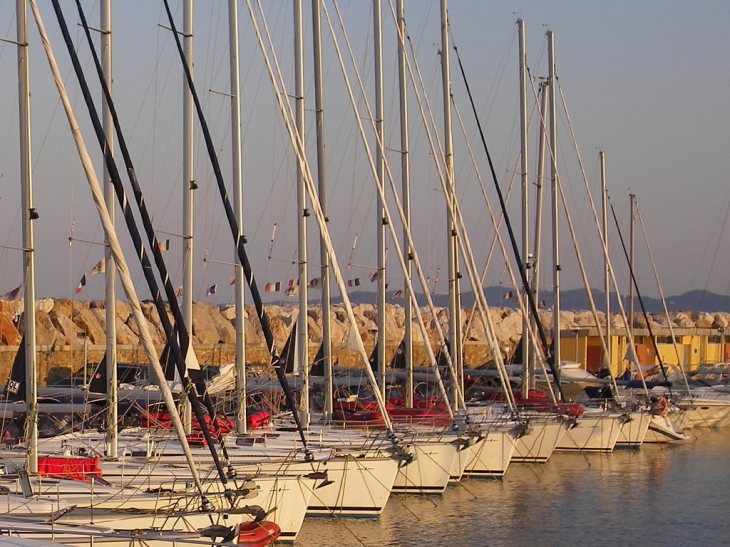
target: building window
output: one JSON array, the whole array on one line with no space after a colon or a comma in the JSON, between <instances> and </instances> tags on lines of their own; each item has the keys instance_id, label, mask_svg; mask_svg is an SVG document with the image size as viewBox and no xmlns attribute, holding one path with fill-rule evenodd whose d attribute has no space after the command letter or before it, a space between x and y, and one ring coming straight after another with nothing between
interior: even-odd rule
<instances>
[{"instance_id":1,"label":"building window","mask_svg":"<svg viewBox=\"0 0 730 547\"><path fill-rule=\"evenodd\" d=\"M721 339L722 337L718 335L714 335L712 336L708 336L707 341L710 344L719 344L721 343Z\"/></svg>"}]
</instances>

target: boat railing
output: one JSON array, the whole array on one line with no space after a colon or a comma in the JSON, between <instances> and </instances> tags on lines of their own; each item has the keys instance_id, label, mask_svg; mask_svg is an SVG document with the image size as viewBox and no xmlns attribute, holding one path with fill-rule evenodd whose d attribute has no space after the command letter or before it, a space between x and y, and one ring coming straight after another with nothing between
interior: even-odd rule
<instances>
[{"instance_id":1,"label":"boat railing","mask_svg":"<svg viewBox=\"0 0 730 547\"><path fill-rule=\"evenodd\" d=\"M115 544L141 545L150 544L168 547L210 547L212 543L218 547L235 547L237 543L230 541L223 541L222 531L209 531L217 537L205 537L203 533L195 534L177 531L154 531L150 530L142 531L118 531L102 527L66 525L57 523L34 522L30 519L6 517L0 517L0 537L19 537L57 542L61 544L71 543L77 546L92 547L96 545Z\"/></svg>"}]
</instances>

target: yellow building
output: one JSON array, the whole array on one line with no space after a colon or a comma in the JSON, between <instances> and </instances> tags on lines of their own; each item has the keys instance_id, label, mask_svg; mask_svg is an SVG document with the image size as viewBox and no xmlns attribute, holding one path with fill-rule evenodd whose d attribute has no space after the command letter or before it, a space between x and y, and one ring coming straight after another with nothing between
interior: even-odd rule
<instances>
[{"instance_id":1,"label":"yellow building","mask_svg":"<svg viewBox=\"0 0 730 547\"><path fill-rule=\"evenodd\" d=\"M667 329L652 329L656 345L652 341L648 329L634 329L635 352L640 366L645 370L661 362L666 365L682 365L686 371L695 370L700 364L726 362L730 361L730 335L726 335L722 329L678 328L673 330L676 346L672 340L672 333ZM604 351L597 328L589 328L565 330L561 331L561 361L574 361L584 364L585 369L590 372L598 372L604 365ZM621 375L629 365L629 338L625 329L612 329L608 350L610 357L610 370L613 375Z\"/></svg>"}]
</instances>

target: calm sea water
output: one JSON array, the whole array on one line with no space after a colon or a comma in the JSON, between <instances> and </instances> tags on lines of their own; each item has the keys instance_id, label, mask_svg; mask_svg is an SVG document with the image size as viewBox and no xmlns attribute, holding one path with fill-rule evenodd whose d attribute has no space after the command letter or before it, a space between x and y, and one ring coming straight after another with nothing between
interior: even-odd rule
<instances>
[{"instance_id":1,"label":"calm sea water","mask_svg":"<svg viewBox=\"0 0 730 547\"><path fill-rule=\"evenodd\" d=\"M379 519L306 519L295 547L333 546L352 547L396 546L413 547L457 546L468 547L485 546L540 547L599 546L730 546L730 427L719 430L695 429L695 441L679 445L647 445L638 450L617 450L610 454L554 454L545 465L511 465L502 480L465 479L461 485L448 488L443 496L392 496Z\"/></svg>"}]
</instances>

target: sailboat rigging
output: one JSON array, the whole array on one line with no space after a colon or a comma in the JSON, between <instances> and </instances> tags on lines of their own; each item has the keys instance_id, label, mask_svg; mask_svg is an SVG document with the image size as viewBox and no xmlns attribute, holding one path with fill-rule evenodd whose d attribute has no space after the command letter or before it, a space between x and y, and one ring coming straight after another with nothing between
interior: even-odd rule
<instances>
[{"instance_id":1,"label":"sailboat rigging","mask_svg":"<svg viewBox=\"0 0 730 547\"><path fill-rule=\"evenodd\" d=\"M22 229L24 274L24 335L21 342L25 356L25 382L27 459L26 464L29 473L38 472L38 415L36 356L35 295L35 263L33 221L37 216L33 207L32 192L31 142L29 71L27 27L27 9L25 1L16 3L18 44L19 104L19 124L21 151L20 162L22 187L21 202L23 221Z\"/></svg>"},{"instance_id":2,"label":"sailboat rigging","mask_svg":"<svg viewBox=\"0 0 730 547\"><path fill-rule=\"evenodd\" d=\"M538 307L530 286L525 266L513 228L508 216L505 200L499 184L494 165L487 145L485 136L468 81L463 64L458 52L458 48L454 44L453 48L456 55L462 77L467 93L485 154L487 158L492 177L508 232L510 241L531 312L534 316L538 318ZM535 324L543 347L547 353L546 360L552 372L555 384L560 396L561 400L566 401L561 387L559 379L559 368L555 360L557 356L551 351L544 328L538 319ZM559 331L553 335L559 338Z\"/></svg>"},{"instance_id":3,"label":"sailboat rigging","mask_svg":"<svg viewBox=\"0 0 730 547\"><path fill-rule=\"evenodd\" d=\"M294 396L285 375L284 366L276 352L275 344L268 318L264 310L262 301L244 245L244 239L241 234L233 209L230 203L220 167L204 114L192 77L189 66L185 61L184 53L169 5L168 0L164 0L165 7L173 34L182 62L186 79L192 95L200 124L223 204L225 212L234 240L240 263L243 267L245 276L253 297L255 307L271 358L271 364L284 391L288 405L291 410L304 447L307 459L314 458L307 447L307 443L298 414Z\"/></svg>"},{"instance_id":4,"label":"sailboat rigging","mask_svg":"<svg viewBox=\"0 0 730 547\"><path fill-rule=\"evenodd\" d=\"M205 394L204 383L198 369L197 379L194 369L187 370L189 362L186 356L189 346L189 336L181 315L157 240L144 204L144 200L123 138L110 93L103 77L100 78L108 102L135 197L139 206L145 230L149 238L156 265L160 272L171 310L175 319L175 327L170 323L162 297L122 184L120 175L105 136L63 15L59 3L54 1L53 6L83 94L100 145L129 231L143 267L143 271L156 307L185 390L200 424L206 423L201 405L196 392L192 387L191 382L195 383L198 390ZM208 443L222 483L226 485L229 477L233 475L231 466L227 475L221 464L210 430L206 427L202 427L202 432ZM97 71L103 76L102 69L95 51L81 5L77 2L79 12L94 58ZM213 411L210 415L212 420L215 415ZM174 413L174 407L169 410Z\"/></svg>"},{"instance_id":5,"label":"sailboat rigging","mask_svg":"<svg viewBox=\"0 0 730 547\"><path fill-rule=\"evenodd\" d=\"M639 301L646 324L649 336L654 347L654 351L656 356L663 376L670 394L671 394L671 386L661 354L657 346L656 339L651 326L651 321L648 316L641 293L639 289L632 263L630 259L624 239L620 228L613 204L611 204L611 211L617 230L619 238L628 266L632 286L635 288L637 297ZM644 380L644 373L638 374L642 380Z\"/></svg>"},{"instance_id":6,"label":"sailboat rigging","mask_svg":"<svg viewBox=\"0 0 730 547\"><path fill-rule=\"evenodd\" d=\"M165 384L164 377L156 352L152 344L148 326L132 283L130 273L108 213L107 207L72 109L41 18L35 0L29 0L54 78L74 139L99 216L119 273L123 288L132 308L132 313L140 330L142 345L160 385L165 401L169 408L174 409L174 402L170 391ZM189 451L189 449L179 417L173 413L172 418L182 444L186 451L186 456L195 485L201 495L201 510L208 511L214 508L205 496L200 478Z\"/></svg>"}]
</instances>

